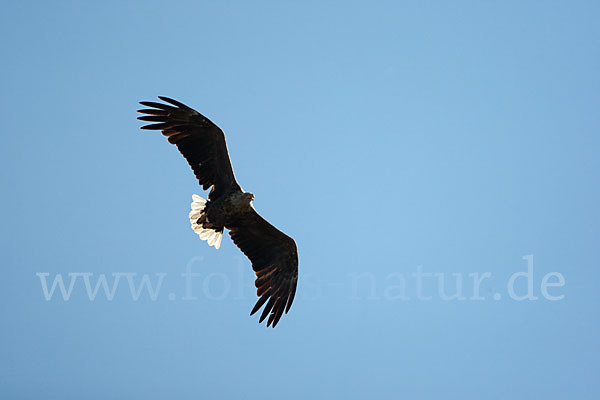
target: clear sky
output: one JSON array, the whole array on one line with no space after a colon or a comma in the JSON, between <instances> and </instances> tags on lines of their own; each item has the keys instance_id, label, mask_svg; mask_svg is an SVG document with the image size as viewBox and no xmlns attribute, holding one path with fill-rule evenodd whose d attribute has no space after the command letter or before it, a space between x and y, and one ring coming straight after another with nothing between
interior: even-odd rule
<instances>
[{"instance_id":1,"label":"clear sky","mask_svg":"<svg viewBox=\"0 0 600 400\"><path fill-rule=\"evenodd\" d=\"M599 163L600 137L600 7L598 2L521 1L297 2L48 2L6 1L0 18L2 137L2 196L0 308L0 397L8 399L169 399L366 399L599 399L600 214ZM256 195L255 207L262 215L297 241L301 261L296 302L274 330L247 315L255 302L252 267L226 236L218 252L192 233L187 216L192 194L203 194L186 162L161 134L140 131L136 113L139 100L153 100L158 94L173 97L204 113L224 130L239 184Z\"/></svg>"}]
</instances>

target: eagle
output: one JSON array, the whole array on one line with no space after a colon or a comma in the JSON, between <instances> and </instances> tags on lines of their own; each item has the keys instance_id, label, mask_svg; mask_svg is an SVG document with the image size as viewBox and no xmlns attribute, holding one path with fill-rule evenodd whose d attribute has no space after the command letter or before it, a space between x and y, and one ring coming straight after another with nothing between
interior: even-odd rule
<instances>
[{"instance_id":1,"label":"eagle","mask_svg":"<svg viewBox=\"0 0 600 400\"><path fill-rule=\"evenodd\" d=\"M252 204L255 198L252 193L244 192L236 180L230 160L223 131L202 114L180 102L164 96L157 97L165 103L145 101L139 103L146 108L137 111L144 115L137 118L151 123L140 128L146 130L160 130L170 143L175 145L191 167L201 187L205 190L210 189L208 200L193 194L189 217L192 230L210 245L219 249L226 228L233 242L250 260L256 276L255 283L258 299L250 314L254 314L264 306L259 323L267 318L267 326L275 327L284 313L288 312L294 300L298 277L298 260L297 247L294 240L276 228L257 213Z\"/></svg>"}]
</instances>

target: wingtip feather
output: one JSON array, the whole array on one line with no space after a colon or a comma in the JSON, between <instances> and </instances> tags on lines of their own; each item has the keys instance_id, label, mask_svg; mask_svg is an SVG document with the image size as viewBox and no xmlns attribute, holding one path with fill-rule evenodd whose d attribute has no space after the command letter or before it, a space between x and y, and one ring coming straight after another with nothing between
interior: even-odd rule
<instances>
[{"instance_id":1,"label":"wingtip feather","mask_svg":"<svg viewBox=\"0 0 600 400\"><path fill-rule=\"evenodd\" d=\"M168 97L164 96L158 96L159 99L163 101L171 104L184 109L189 109L189 107L182 103L178 101Z\"/></svg>"}]
</instances>

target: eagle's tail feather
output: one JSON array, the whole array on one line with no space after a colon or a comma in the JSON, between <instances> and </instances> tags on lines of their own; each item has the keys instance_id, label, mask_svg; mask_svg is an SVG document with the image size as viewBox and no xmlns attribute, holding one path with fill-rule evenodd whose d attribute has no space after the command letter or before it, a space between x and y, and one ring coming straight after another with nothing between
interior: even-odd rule
<instances>
[{"instance_id":1,"label":"eagle's tail feather","mask_svg":"<svg viewBox=\"0 0 600 400\"><path fill-rule=\"evenodd\" d=\"M206 216L204 211L207 203L207 200L195 194L192 196L193 200L191 204L191 210L189 214L191 225L194 232L198 234L201 240L207 240L208 246L213 246L218 250L220 247L223 235L223 228L218 228L203 226L209 224L204 224Z\"/></svg>"}]
</instances>

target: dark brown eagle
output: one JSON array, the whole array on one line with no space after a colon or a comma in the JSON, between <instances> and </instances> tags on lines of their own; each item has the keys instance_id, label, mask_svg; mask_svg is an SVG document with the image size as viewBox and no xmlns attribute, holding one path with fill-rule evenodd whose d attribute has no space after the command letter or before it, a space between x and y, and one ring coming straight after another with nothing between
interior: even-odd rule
<instances>
[{"instance_id":1,"label":"dark brown eagle","mask_svg":"<svg viewBox=\"0 0 600 400\"><path fill-rule=\"evenodd\" d=\"M220 247L224 229L228 229L232 240L250 260L256 275L255 285L259 299L249 315L254 314L266 303L259 322L262 322L268 315L267 325L275 327L283 314L289 311L295 296L298 274L298 260L296 244L294 240L273 226L256 212L252 204L254 194L244 192L235 179L227 148L223 131L203 115L191 108L175 100L159 95L159 99L169 104L153 102L140 102L143 106L151 107L137 111L146 115L137 118L154 123L140 128L150 130L160 130L170 143L175 144L189 164L203 189L212 188L208 196L208 201L194 194L189 215L192 229L211 246Z\"/></svg>"}]
</instances>

